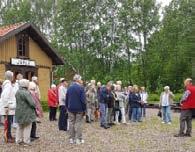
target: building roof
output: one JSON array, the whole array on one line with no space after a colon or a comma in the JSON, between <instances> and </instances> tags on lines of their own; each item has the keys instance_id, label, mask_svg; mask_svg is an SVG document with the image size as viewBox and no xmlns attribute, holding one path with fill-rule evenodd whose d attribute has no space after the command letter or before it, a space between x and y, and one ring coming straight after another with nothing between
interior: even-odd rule
<instances>
[{"instance_id":1,"label":"building roof","mask_svg":"<svg viewBox=\"0 0 195 152\"><path fill-rule=\"evenodd\" d=\"M1 43L13 36L23 31L26 31L29 35L42 49L47 55L51 58L54 65L63 65L64 63L63 59L57 54L56 50L53 49L50 45L48 41L38 29L36 26L30 23L25 23L21 22L23 23L18 23L1 27L0 28L0 43Z\"/></svg>"}]
</instances>

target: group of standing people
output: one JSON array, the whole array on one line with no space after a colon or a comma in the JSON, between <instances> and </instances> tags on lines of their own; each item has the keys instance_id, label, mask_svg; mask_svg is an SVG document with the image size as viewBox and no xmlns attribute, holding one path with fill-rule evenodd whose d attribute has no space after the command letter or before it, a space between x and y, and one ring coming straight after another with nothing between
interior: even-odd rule
<instances>
[{"instance_id":1,"label":"group of standing people","mask_svg":"<svg viewBox=\"0 0 195 152\"><path fill-rule=\"evenodd\" d=\"M139 88L137 85L130 86L129 85L127 89L122 89L122 85L121 81L117 81L115 85L114 83L108 82L106 86L102 86L102 87L99 94L100 98L99 102L100 112L101 113L100 118L100 126L106 129L110 128L112 125L117 124L120 122L123 124L127 124L126 115L127 112L128 114L130 123L131 122L142 122L142 117L143 119L146 115L146 111L145 106L147 102L148 95L144 87Z\"/></svg>"},{"instance_id":2,"label":"group of standing people","mask_svg":"<svg viewBox=\"0 0 195 152\"><path fill-rule=\"evenodd\" d=\"M60 82L57 86L53 84L48 91L48 105L50 110L49 115L50 122L56 120L56 110L58 106L60 111L58 123L59 130L64 131L69 130L70 136L70 143L78 143L76 144L84 143L82 136L82 122L85 116L87 123L91 123L100 119L100 127L107 129L116 124L127 124L126 116L127 112L129 116L129 121L138 122L142 122L141 118L145 117L146 113L145 109L145 105L147 102L148 95L143 86L140 90L136 85L126 88L122 89L122 82L118 80L115 84L112 82L108 82L105 86L98 82L96 86L96 80L91 80L88 84L84 85L80 75L74 75L72 83L68 84L68 83L65 79L61 78Z\"/></svg>"},{"instance_id":3,"label":"group of standing people","mask_svg":"<svg viewBox=\"0 0 195 152\"><path fill-rule=\"evenodd\" d=\"M70 143L72 144L74 143L79 144L84 143L84 141L82 137L82 127L83 117L85 116L86 110L86 97L82 79L80 75L76 74L73 78L73 80L70 84L69 86L68 81L63 78L60 79L60 83L56 86L57 85L52 84L50 89L48 91L48 96L49 116L49 120L52 121L56 121L56 113L58 106L60 112L59 114L58 127L60 131L65 131L69 130L70 138Z\"/></svg>"},{"instance_id":4,"label":"group of standing people","mask_svg":"<svg viewBox=\"0 0 195 152\"><path fill-rule=\"evenodd\" d=\"M2 90L0 98L0 113L1 117L4 117L4 122L5 120L4 127L5 132L4 134L4 138L6 142L11 143L15 142L18 144L22 144L26 146L29 146L31 141L40 138L36 136L36 129L37 127L36 122L41 120L37 119L43 117L43 113L40 101L40 91L38 85L38 78L35 76L32 77L32 81L30 83L28 79L24 79L22 74L18 73L16 77L16 80L14 80L14 75L12 71L6 71L5 74L5 79L2 84ZM12 135L11 127L15 124L16 130L16 135L15 139Z\"/></svg>"},{"instance_id":5,"label":"group of standing people","mask_svg":"<svg viewBox=\"0 0 195 152\"><path fill-rule=\"evenodd\" d=\"M99 81L96 86L96 80L91 80L91 82L84 85L80 75L76 74L73 78L73 80L69 85L67 80L61 77L60 82L56 87L53 83L48 91L49 121L57 121L56 114L58 106L60 111L58 125L60 131L69 131L70 136L68 141L72 144L80 144L84 143L82 135L82 130L84 115L87 123L91 123L94 121L100 120L100 127L107 129L114 125L121 124L128 124L126 117L127 113L128 115L129 122L141 122L146 116L146 106L148 98L148 94L145 89L145 87L138 87L137 85L129 86L123 89L121 80L114 83L110 81L105 85L101 85ZM36 134L37 123L43 117L43 113L40 101L41 96L38 84L38 78L34 76L30 82L19 73L16 77L16 81L14 81L14 74L10 71L5 71L5 79L2 83L0 93L0 115L4 117L5 121L5 141L11 143L15 142L20 145L22 144L26 146L31 145L31 141L39 138ZM195 98L195 89L192 85L192 79L187 79L184 84L185 84L186 90L181 100L181 105L180 128L179 134L175 135L175 137L191 136L192 120L192 113L191 109L195 107L194 96ZM171 120L170 107L173 101L174 95L170 90L169 86L165 86L160 98L160 105L163 114L162 123L171 124ZM16 139L12 135L11 130L13 123L16 123ZM185 129L185 123L187 127L186 133L184 133Z\"/></svg>"}]
</instances>

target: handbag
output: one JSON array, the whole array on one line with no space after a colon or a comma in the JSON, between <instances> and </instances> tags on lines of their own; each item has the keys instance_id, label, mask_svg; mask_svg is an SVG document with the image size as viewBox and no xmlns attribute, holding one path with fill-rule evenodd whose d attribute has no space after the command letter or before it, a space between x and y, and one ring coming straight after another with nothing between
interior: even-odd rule
<instances>
[{"instance_id":1,"label":"handbag","mask_svg":"<svg viewBox=\"0 0 195 152\"><path fill-rule=\"evenodd\" d=\"M8 103L8 109L12 110L16 109L16 100L9 100ZM13 85L9 94L9 98L10 97L12 96L10 95L14 93L14 90Z\"/></svg>"},{"instance_id":2,"label":"handbag","mask_svg":"<svg viewBox=\"0 0 195 152\"><path fill-rule=\"evenodd\" d=\"M14 101L8 101L8 109L12 110L16 109L16 101L12 100Z\"/></svg>"},{"instance_id":3,"label":"handbag","mask_svg":"<svg viewBox=\"0 0 195 152\"><path fill-rule=\"evenodd\" d=\"M160 109L157 114L157 116L161 118L162 117L162 113Z\"/></svg>"}]
</instances>

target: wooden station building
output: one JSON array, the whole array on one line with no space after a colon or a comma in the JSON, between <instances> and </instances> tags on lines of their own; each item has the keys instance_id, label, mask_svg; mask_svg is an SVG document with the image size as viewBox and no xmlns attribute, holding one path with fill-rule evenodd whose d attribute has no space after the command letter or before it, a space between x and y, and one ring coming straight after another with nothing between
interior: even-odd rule
<instances>
[{"instance_id":1,"label":"wooden station building","mask_svg":"<svg viewBox=\"0 0 195 152\"><path fill-rule=\"evenodd\" d=\"M14 72L15 78L18 73L23 74L24 78L31 80L32 76L37 76L38 78L40 90L41 92L42 100L47 100L47 91L50 86L52 78L52 69L53 65L63 65L64 63L63 61L56 52L49 44L45 37L43 35L38 29L35 25L28 23L19 23L11 25L0 27L0 79L4 79L4 74L6 70L10 70Z\"/></svg>"}]
</instances>

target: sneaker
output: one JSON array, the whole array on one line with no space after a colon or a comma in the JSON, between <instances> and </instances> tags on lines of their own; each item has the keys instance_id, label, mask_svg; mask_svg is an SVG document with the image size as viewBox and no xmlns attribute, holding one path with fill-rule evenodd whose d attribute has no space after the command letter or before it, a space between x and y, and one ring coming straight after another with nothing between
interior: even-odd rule
<instances>
[{"instance_id":1,"label":"sneaker","mask_svg":"<svg viewBox=\"0 0 195 152\"><path fill-rule=\"evenodd\" d=\"M30 143L24 143L24 145L22 146L27 147L32 146L32 144Z\"/></svg>"},{"instance_id":2,"label":"sneaker","mask_svg":"<svg viewBox=\"0 0 195 152\"><path fill-rule=\"evenodd\" d=\"M165 122L163 121L160 123L165 124Z\"/></svg>"},{"instance_id":3,"label":"sneaker","mask_svg":"<svg viewBox=\"0 0 195 152\"><path fill-rule=\"evenodd\" d=\"M173 123L169 122L166 124L170 125Z\"/></svg>"},{"instance_id":4,"label":"sneaker","mask_svg":"<svg viewBox=\"0 0 195 152\"><path fill-rule=\"evenodd\" d=\"M19 141L15 143L18 145L22 145L23 143L23 141Z\"/></svg>"},{"instance_id":5,"label":"sneaker","mask_svg":"<svg viewBox=\"0 0 195 152\"><path fill-rule=\"evenodd\" d=\"M74 140L71 138L70 140L69 138L69 143L72 144L74 144Z\"/></svg>"},{"instance_id":6,"label":"sneaker","mask_svg":"<svg viewBox=\"0 0 195 152\"><path fill-rule=\"evenodd\" d=\"M83 144L84 144L84 140L82 139L76 139L75 143L78 145Z\"/></svg>"}]
</instances>

